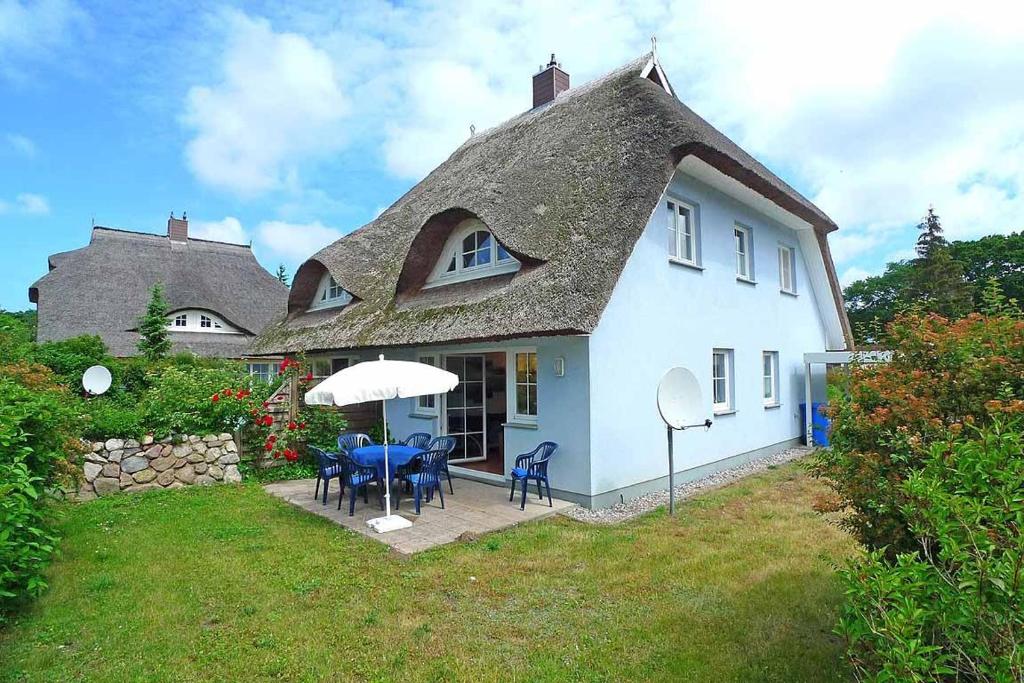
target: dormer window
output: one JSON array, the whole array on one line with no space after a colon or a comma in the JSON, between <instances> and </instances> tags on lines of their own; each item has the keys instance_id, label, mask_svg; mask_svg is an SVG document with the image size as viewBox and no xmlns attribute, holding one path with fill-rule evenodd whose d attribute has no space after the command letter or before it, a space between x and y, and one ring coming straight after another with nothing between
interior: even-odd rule
<instances>
[{"instance_id":1,"label":"dormer window","mask_svg":"<svg viewBox=\"0 0 1024 683\"><path fill-rule=\"evenodd\" d=\"M171 331L180 332L228 333L242 333L242 331L228 323L212 312L201 310L190 309L175 312L168 316L168 326Z\"/></svg>"},{"instance_id":2,"label":"dormer window","mask_svg":"<svg viewBox=\"0 0 1024 683\"><path fill-rule=\"evenodd\" d=\"M353 298L351 294L340 285L330 273L325 273L321 280L320 284L314 297L310 310L326 308L341 307L346 305L351 302Z\"/></svg>"},{"instance_id":3,"label":"dormer window","mask_svg":"<svg viewBox=\"0 0 1024 683\"><path fill-rule=\"evenodd\" d=\"M521 265L493 236L484 226L482 222L476 219L470 219L457 226L446 243L439 263L427 282L426 287L433 287L451 283L517 271Z\"/></svg>"}]
</instances>

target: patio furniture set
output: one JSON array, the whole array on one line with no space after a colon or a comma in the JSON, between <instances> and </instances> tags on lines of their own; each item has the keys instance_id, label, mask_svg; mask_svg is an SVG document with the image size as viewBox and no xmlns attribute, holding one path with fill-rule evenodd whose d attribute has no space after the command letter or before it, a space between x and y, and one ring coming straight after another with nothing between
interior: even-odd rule
<instances>
[{"instance_id":1,"label":"patio furniture set","mask_svg":"<svg viewBox=\"0 0 1024 683\"><path fill-rule=\"evenodd\" d=\"M339 435L337 453L310 447L318 469L314 497L322 496L322 504L326 506L330 481L336 479L340 487L338 506L340 511L347 487L349 491L349 516L354 516L357 493L362 492L364 504L369 504L368 485L376 484L380 506L384 509L385 482L393 482L397 479L400 485L396 488L395 510L400 508L402 489L413 495L416 514L420 514L422 501L430 502L437 493L444 510L444 482L452 495L454 491L447 459L456 446L456 438L449 436L432 437L429 433L418 432L395 444L387 446L387 466L385 466L385 447L374 443L366 433L347 433ZM536 483L539 498L543 499L545 486L550 507L552 504L547 465L559 446L552 442L543 442L531 452L517 456L511 475L512 483L509 500L513 501L517 486L521 486L521 509L525 509L527 490L530 482Z\"/></svg>"}]
</instances>

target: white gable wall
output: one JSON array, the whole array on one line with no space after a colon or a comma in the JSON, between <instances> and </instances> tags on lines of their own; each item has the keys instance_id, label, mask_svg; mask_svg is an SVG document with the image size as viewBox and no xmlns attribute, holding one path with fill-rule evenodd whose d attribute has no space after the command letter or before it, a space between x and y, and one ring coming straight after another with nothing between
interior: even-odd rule
<instances>
[{"instance_id":1,"label":"white gable wall","mask_svg":"<svg viewBox=\"0 0 1024 683\"><path fill-rule=\"evenodd\" d=\"M657 479L667 475L666 433L656 407L656 387L662 375L673 366L686 366L699 378L709 418L711 414L711 361L713 348L734 349L734 414L717 416L711 431L695 430L676 434L676 470L683 471L761 449L779 447L802 434L798 405L802 400L802 357L805 352L825 350L828 346L821 312L834 304L816 301L804 252L813 241L759 211L680 171L669 185L668 193L697 207L702 271L668 261L665 199L660 202L625 267L590 343L591 437L591 479L593 496L633 486L624 497L641 493L645 481L652 487ZM736 281L733 225L737 221L752 229L755 285ZM762 397L762 354L764 350L779 351L780 407L766 410ZM780 293L777 250L779 243L796 248L797 297Z\"/></svg>"}]
</instances>

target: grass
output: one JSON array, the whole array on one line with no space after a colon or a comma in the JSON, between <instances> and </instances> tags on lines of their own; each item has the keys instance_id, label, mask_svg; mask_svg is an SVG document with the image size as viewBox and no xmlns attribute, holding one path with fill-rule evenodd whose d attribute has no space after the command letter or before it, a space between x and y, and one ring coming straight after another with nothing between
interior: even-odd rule
<instances>
[{"instance_id":1,"label":"grass","mask_svg":"<svg viewBox=\"0 0 1024 683\"><path fill-rule=\"evenodd\" d=\"M69 509L63 519L62 559L50 569L51 590L0 632L0 681L324 680L821 681L847 679L840 642L831 633L840 596L832 565L854 551L852 541L810 510L821 486L790 464L684 503L672 519L662 510L623 525L599 528L558 517L402 559L383 546L268 496L258 486L200 487L102 499Z\"/></svg>"}]
</instances>

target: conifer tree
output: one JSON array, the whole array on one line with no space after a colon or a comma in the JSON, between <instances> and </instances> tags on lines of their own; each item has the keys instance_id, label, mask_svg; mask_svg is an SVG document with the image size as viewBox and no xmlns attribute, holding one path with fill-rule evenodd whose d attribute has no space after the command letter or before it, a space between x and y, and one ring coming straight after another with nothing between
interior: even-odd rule
<instances>
[{"instance_id":1,"label":"conifer tree","mask_svg":"<svg viewBox=\"0 0 1024 683\"><path fill-rule=\"evenodd\" d=\"M973 309L973 296L971 288L965 279L962 265L952 257L948 243L945 238L939 217L931 207L918 227L920 232L916 247L918 258L914 260L914 269L911 290L913 300L923 311L938 313L948 318L961 318Z\"/></svg>"},{"instance_id":2,"label":"conifer tree","mask_svg":"<svg viewBox=\"0 0 1024 683\"><path fill-rule=\"evenodd\" d=\"M278 280L287 287L289 284L289 277L286 270L284 264L279 264L277 271L275 275Z\"/></svg>"},{"instance_id":3,"label":"conifer tree","mask_svg":"<svg viewBox=\"0 0 1024 683\"><path fill-rule=\"evenodd\" d=\"M170 351L171 347L167 324L167 303L164 297L162 284L156 283L151 291L151 298L145 313L139 320L140 339L137 345L138 350L150 361L155 361L165 356Z\"/></svg>"}]
</instances>

